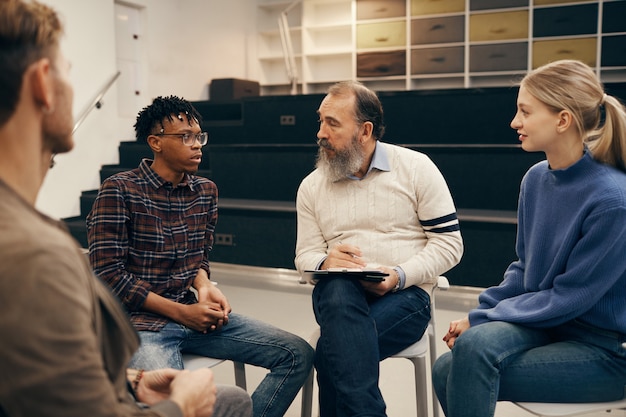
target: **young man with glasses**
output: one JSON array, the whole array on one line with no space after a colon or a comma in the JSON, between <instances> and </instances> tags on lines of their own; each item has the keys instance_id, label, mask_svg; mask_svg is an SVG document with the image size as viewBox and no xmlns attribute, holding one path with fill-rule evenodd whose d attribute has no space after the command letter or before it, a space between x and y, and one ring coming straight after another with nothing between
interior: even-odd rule
<instances>
[{"instance_id":1,"label":"young man with glasses","mask_svg":"<svg viewBox=\"0 0 626 417\"><path fill-rule=\"evenodd\" d=\"M174 96L157 98L139 113L135 126L137 141L146 141L155 156L153 160L144 159L137 169L117 174L105 180L87 220L90 261L95 271L122 301L141 337L141 345L130 366L148 369L166 367L183 368L181 353L189 353L241 362L271 369L252 395L254 416L283 416L310 372L314 353L308 343L299 337L262 322L232 312L228 300L210 280L209 253L212 247L217 216L217 187L212 181L195 175L202 159L202 148L209 138L200 128L201 116L189 102Z\"/></svg>"}]
</instances>

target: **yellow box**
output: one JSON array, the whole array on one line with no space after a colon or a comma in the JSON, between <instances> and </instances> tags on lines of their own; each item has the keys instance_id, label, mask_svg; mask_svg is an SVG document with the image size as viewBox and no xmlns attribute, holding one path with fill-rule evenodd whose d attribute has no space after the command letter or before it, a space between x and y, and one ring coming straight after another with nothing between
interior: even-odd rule
<instances>
[{"instance_id":1,"label":"yellow box","mask_svg":"<svg viewBox=\"0 0 626 417\"><path fill-rule=\"evenodd\" d=\"M529 16L528 11L524 11L502 12L494 13L474 14L470 16L470 41L487 41L517 39L527 39L529 34L528 27Z\"/></svg>"},{"instance_id":2,"label":"yellow box","mask_svg":"<svg viewBox=\"0 0 626 417\"><path fill-rule=\"evenodd\" d=\"M357 48L360 49L388 47L397 47L406 45L406 21L398 21L394 22L377 23L357 24Z\"/></svg>"},{"instance_id":3,"label":"yellow box","mask_svg":"<svg viewBox=\"0 0 626 417\"><path fill-rule=\"evenodd\" d=\"M579 38L577 39L567 39L555 40L537 41L533 42L533 54L532 63L533 69L553 61L564 59L577 59L582 61L592 67L596 66L596 60L597 42L596 38Z\"/></svg>"},{"instance_id":4,"label":"yellow box","mask_svg":"<svg viewBox=\"0 0 626 417\"><path fill-rule=\"evenodd\" d=\"M411 0L411 15L416 16L434 14L438 14L462 12L465 12L465 0L447 0L443 1L439 0Z\"/></svg>"}]
</instances>

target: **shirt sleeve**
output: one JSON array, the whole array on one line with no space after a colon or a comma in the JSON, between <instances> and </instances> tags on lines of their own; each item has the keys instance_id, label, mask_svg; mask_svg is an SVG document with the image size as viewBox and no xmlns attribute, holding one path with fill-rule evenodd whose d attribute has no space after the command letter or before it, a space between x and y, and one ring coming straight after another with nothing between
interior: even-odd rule
<instances>
[{"instance_id":1,"label":"shirt sleeve","mask_svg":"<svg viewBox=\"0 0 626 417\"><path fill-rule=\"evenodd\" d=\"M213 196L210 200L208 212L208 217L207 232L205 236L205 248L203 257L200 268L206 270L209 280L211 277L209 255L213 248L215 236L215 230L218 219L218 190L214 183L210 183L205 191L206 195Z\"/></svg>"},{"instance_id":2,"label":"shirt sleeve","mask_svg":"<svg viewBox=\"0 0 626 417\"><path fill-rule=\"evenodd\" d=\"M129 237L128 228L131 218L125 203L123 189L120 183L107 179L102 185L91 211L87 218L87 234L89 246L89 257L91 265L95 272L112 290L118 297L129 311L136 311L140 310L151 289L151 285L127 270L126 260L128 256L129 246Z\"/></svg>"}]
</instances>

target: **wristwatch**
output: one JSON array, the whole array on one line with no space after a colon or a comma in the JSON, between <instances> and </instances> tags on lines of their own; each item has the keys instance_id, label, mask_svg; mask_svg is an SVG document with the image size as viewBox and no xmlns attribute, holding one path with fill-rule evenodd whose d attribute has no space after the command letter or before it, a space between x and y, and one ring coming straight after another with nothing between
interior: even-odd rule
<instances>
[{"instance_id":1,"label":"wristwatch","mask_svg":"<svg viewBox=\"0 0 626 417\"><path fill-rule=\"evenodd\" d=\"M392 290L392 292L397 292L399 289L400 291L401 282L400 277L398 271L394 270L397 280L395 287Z\"/></svg>"}]
</instances>

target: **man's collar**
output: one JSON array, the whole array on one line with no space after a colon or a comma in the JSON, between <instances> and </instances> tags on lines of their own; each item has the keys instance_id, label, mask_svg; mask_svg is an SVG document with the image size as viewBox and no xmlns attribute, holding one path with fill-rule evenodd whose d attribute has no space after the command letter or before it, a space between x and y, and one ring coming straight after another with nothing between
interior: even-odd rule
<instances>
[{"instance_id":1,"label":"man's collar","mask_svg":"<svg viewBox=\"0 0 626 417\"><path fill-rule=\"evenodd\" d=\"M145 158L142 161L139 167L140 171L146 179L150 185L156 189L171 183L167 182L152 169L151 165L153 162L153 160ZM184 178L176 187L183 187L188 186L193 192L194 188L193 183L189 174L184 174Z\"/></svg>"},{"instance_id":2,"label":"man's collar","mask_svg":"<svg viewBox=\"0 0 626 417\"><path fill-rule=\"evenodd\" d=\"M375 148L370 165L366 174L363 178L360 178L353 175L348 175L348 178L356 180L360 180L366 177L372 169L376 169L382 171L390 171L390 166L387 151L383 145L377 140Z\"/></svg>"}]
</instances>

